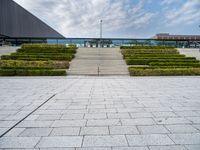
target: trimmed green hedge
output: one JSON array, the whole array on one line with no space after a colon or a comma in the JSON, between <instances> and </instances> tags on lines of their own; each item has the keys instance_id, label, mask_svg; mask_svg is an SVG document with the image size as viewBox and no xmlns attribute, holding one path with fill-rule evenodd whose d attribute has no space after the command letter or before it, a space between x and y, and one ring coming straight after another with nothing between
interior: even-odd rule
<instances>
[{"instance_id":1,"label":"trimmed green hedge","mask_svg":"<svg viewBox=\"0 0 200 150\"><path fill-rule=\"evenodd\" d=\"M126 55L135 54L179 54L179 52L175 49L136 49L134 50L129 49L125 50L122 50L122 53L123 55L128 54Z\"/></svg>"},{"instance_id":2,"label":"trimmed green hedge","mask_svg":"<svg viewBox=\"0 0 200 150\"><path fill-rule=\"evenodd\" d=\"M46 48L36 48L38 49L34 48L25 48L27 49L22 48L20 49L18 49L17 52L20 53L51 53L49 54L56 53L54 54L63 53L72 53L72 54L76 53L76 49L63 48L61 49L55 48L57 49L50 48L52 49Z\"/></svg>"},{"instance_id":3,"label":"trimmed green hedge","mask_svg":"<svg viewBox=\"0 0 200 150\"><path fill-rule=\"evenodd\" d=\"M159 57L160 58L165 57L163 58L170 57L185 57L185 55L175 54L136 54L128 55L130 54L126 55L125 53L124 57L126 58L127 57Z\"/></svg>"},{"instance_id":4,"label":"trimmed green hedge","mask_svg":"<svg viewBox=\"0 0 200 150\"><path fill-rule=\"evenodd\" d=\"M33 59L36 60L56 60L65 61L63 60L67 61L71 61L72 60L74 56L70 55L63 56L49 55L15 55L17 56L13 55L2 55L1 58L3 60L28 60L32 61Z\"/></svg>"},{"instance_id":5,"label":"trimmed green hedge","mask_svg":"<svg viewBox=\"0 0 200 150\"><path fill-rule=\"evenodd\" d=\"M21 61L15 60L17 61L13 60L0 60L0 68L27 68L40 69L44 68L49 69L68 69L69 67L69 62L65 61Z\"/></svg>"},{"instance_id":6,"label":"trimmed green hedge","mask_svg":"<svg viewBox=\"0 0 200 150\"><path fill-rule=\"evenodd\" d=\"M200 63L185 62L154 62L150 63L150 66L189 66L196 67L200 67Z\"/></svg>"},{"instance_id":7,"label":"trimmed green hedge","mask_svg":"<svg viewBox=\"0 0 200 150\"><path fill-rule=\"evenodd\" d=\"M178 63L182 62L182 63L186 62L191 63L198 63L200 62L194 59L150 59L146 58L148 59L126 59L127 66L128 65L148 65L153 62L166 62L166 63L170 62L174 62Z\"/></svg>"},{"instance_id":8,"label":"trimmed green hedge","mask_svg":"<svg viewBox=\"0 0 200 150\"><path fill-rule=\"evenodd\" d=\"M66 46L65 45L57 44L23 44L21 47L25 49L32 48L30 49L34 48L38 49L39 48L54 48L52 49L61 48L66 48Z\"/></svg>"},{"instance_id":9,"label":"trimmed green hedge","mask_svg":"<svg viewBox=\"0 0 200 150\"><path fill-rule=\"evenodd\" d=\"M164 46L121 46L120 49L172 49L176 47Z\"/></svg>"},{"instance_id":10,"label":"trimmed green hedge","mask_svg":"<svg viewBox=\"0 0 200 150\"><path fill-rule=\"evenodd\" d=\"M194 57L161 57L163 58L155 57L126 57L126 59L160 59L164 60L167 59L171 59L176 60L174 59L185 60L196 60L196 58Z\"/></svg>"},{"instance_id":11,"label":"trimmed green hedge","mask_svg":"<svg viewBox=\"0 0 200 150\"><path fill-rule=\"evenodd\" d=\"M65 76L66 74L66 70L32 70L16 69L0 69L0 76Z\"/></svg>"},{"instance_id":12,"label":"trimmed green hedge","mask_svg":"<svg viewBox=\"0 0 200 150\"><path fill-rule=\"evenodd\" d=\"M194 75L199 76L200 74L200 68L182 68L172 69L174 68L166 69L148 69L132 68L130 66L129 71L131 76L196 76Z\"/></svg>"}]
</instances>

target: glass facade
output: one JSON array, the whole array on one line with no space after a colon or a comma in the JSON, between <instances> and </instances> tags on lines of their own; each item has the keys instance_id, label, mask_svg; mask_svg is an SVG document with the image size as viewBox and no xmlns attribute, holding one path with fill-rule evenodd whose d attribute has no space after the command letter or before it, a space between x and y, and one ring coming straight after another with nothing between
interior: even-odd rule
<instances>
[{"instance_id":1,"label":"glass facade","mask_svg":"<svg viewBox=\"0 0 200 150\"><path fill-rule=\"evenodd\" d=\"M75 44L79 47L108 47L123 46L121 45L128 46L140 45L144 46L146 45L157 46L173 46L179 48L199 48L199 45L200 41L186 40L167 40L147 39L113 39L109 38L105 39L91 38L75 38L55 39L41 39L33 38L35 39L25 38L0 38L0 45L4 45L3 44L7 45L18 46L25 43L39 43L58 44L64 44L66 45L71 44Z\"/></svg>"}]
</instances>

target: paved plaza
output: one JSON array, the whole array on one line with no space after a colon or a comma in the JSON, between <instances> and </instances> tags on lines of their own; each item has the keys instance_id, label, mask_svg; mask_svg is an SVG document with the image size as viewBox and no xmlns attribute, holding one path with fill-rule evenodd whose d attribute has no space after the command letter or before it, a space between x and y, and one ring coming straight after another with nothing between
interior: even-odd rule
<instances>
[{"instance_id":1,"label":"paved plaza","mask_svg":"<svg viewBox=\"0 0 200 150\"><path fill-rule=\"evenodd\" d=\"M0 149L41 149L88 150L200 150L200 77L148 77L144 78L118 77L46 77L22 78L0 78L0 141Z\"/></svg>"}]
</instances>

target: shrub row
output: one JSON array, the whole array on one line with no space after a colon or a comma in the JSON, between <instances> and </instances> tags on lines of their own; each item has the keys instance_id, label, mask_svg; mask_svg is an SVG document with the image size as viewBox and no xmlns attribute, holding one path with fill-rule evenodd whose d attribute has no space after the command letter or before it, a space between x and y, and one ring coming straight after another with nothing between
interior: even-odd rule
<instances>
[{"instance_id":1,"label":"shrub row","mask_svg":"<svg viewBox=\"0 0 200 150\"><path fill-rule=\"evenodd\" d=\"M65 61L23 61L7 60L1 60L0 63L0 67L3 68L25 68L23 69L28 68L32 68L36 69L36 68L40 69L44 68L53 69L68 69L69 67L69 62Z\"/></svg>"},{"instance_id":2,"label":"shrub row","mask_svg":"<svg viewBox=\"0 0 200 150\"><path fill-rule=\"evenodd\" d=\"M180 62L184 63L185 62L194 63L198 63L200 62L194 59L152 59L146 58L148 59L126 59L127 66L128 65L148 65L153 62L160 62L158 63L163 62L167 62L165 63L171 62L180 63Z\"/></svg>"},{"instance_id":3,"label":"shrub row","mask_svg":"<svg viewBox=\"0 0 200 150\"><path fill-rule=\"evenodd\" d=\"M126 59L160 59L164 60L167 59L171 59L176 60L174 59L185 60L196 60L196 58L194 57L161 57L163 58L155 57L126 57Z\"/></svg>"},{"instance_id":4,"label":"shrub row","mask_svg":"<svg viewBox=\"0 0 200 150\"><path fill-rule=\"evenodd\" d=\"M131 56L136 57L162 57L160 58L165 57L185 57L185 55L175 54L133 54L129 55L125 55L125 57L129 56L127 57L133 57Z\"/></svg>"},{"instance_id":5,"label":"shrub row","mask_svg":"<svg viewBox=\"0 0 200 150\"><path fill-rule=\"evenodd\" d=\"M46 55L15 55L17 56L13 55L4 55L0 57L2 58L0 59L5 60L31 60L29 61L36 60L56 60L65 61L63 60L67 61L71 61L72 60L74 56L70 55L63 56L59 56L53 55L55 56L51 55L53 56L49 55L50 56Z\"/></svg>"},{"instance_id":6,"label":"shrub row","mask_svg":"<svg viewBox=\"0 0 200 150\"><path fill-rule=\"evenodd\" d=\"M164 46L121 46L120 49L172 49L176 47Z\"/></svg>"},{"instance_id":7,"label":"shrub row","mask_svg":"<svg viewBox=\"0 0 200 150\"><path fill-rule=\"evenodd\" d=\"M65 76L66 74L66 70L44 70L46 69L42 70L36 70L38 69L33 70L17 69L0 69L0 76Z\"/></svg>"},{"instance_id":8,"label":"shrub row","mask_svg":"<svg viewBox=\"0 0 200 150\"><path fill-rule=\"evenodd\" d=\"M200 67L200 63L186 62L152 62L151 61L150 66L177 66L175 67L180 66L187 66L196 67Z\"/></svg>"},{"instance_id":9,"label":"shrub row","mask_svg":"<svg viewBox=\"0 0 200 150\"><path fill-rule=\"evenodd\" d=\"M140 50L136 49L134 50L128 49L126 50L122 50L122 53L125 54L139 54L137 53L142 54L155 54L153 53L160 54L179 54L179 52L175 49L157 49L151 50L153 49L146 50L148 49L144 50L146 49L138 49Z\"/></svg>"},{"instance_id":10,"label":"shrub row","mask_svg":"<svg viewBox=\"0 0 200 150\"><path fill-rule=\"evenodd\" d=\"M178 68L162 69L163 68L157 69L147 69L135 68L131 68L130 66L129 71L131 76L189 76L200 75L200 68Z\"/></svg>"},{"instance_id":11,"label":"shrub row","mask_svg":"<svg viewBox=\"0 0 200 150\"><path fill-rule=\"evenodd\" d=\"M64 45L58 44L60 45L56 44L23 44L21 47L25 49L32 48L37 48L35 49L40 48L54 48L52 49L57 48L66 48L66 46Z\"/></svg>"},{"instance_id":12,"label":"shrub row","mask_svg":"<svg viewBox=\"0 0 200 150\"><path fill-rule=\"evenodd\" d=\"M76 49L60 48L62 49L54 48L50 48L52 49L46 48L28 48L24 49L26 48L20 48L22 49L18 49L17 52L20 53L57 53L55 54L60 53L72 53L72 54L76 53Z\"/></svg>"}]
</instances>

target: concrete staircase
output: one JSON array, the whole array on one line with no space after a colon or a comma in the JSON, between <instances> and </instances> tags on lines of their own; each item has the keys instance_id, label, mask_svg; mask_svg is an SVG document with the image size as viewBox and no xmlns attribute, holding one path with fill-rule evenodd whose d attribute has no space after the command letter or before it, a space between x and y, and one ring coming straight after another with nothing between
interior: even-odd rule
<instances>
[{"instance_id":1,"label":"concrete staircase","mask_svg":"<svg viewBox=\"0 0 200 150\"><path fill-rule=\"evenodd\" d=\"M115 75L128 76L128 70L126 65L120 52L120 49L118 48L79 48L77 51L77 53L75 59L71 62L70 67L68 71L68 75L89 75L98 76Z\"/></svg>"}]
</instances>

